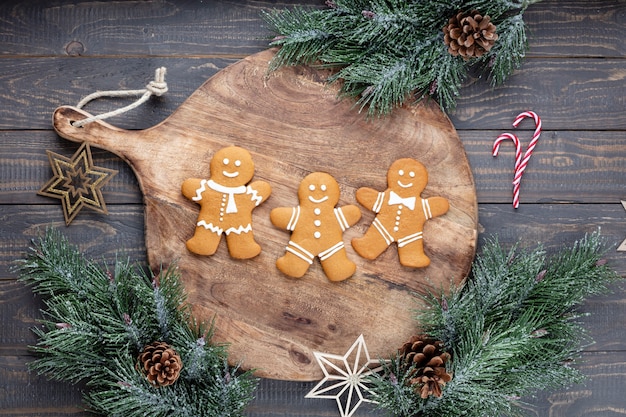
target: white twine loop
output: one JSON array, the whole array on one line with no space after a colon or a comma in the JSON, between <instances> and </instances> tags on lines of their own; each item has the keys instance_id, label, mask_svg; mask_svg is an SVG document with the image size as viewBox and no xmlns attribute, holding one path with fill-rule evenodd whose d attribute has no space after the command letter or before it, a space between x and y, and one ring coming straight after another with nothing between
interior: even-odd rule
<instances>
[{"instance_id":1,"label":"white twine loop","mask_svg":"<svg viewBox=\"0 0 626 417\"><path fill-rule=\"evenodd\" d=\"M92 100L102 97L125 97L143 95L136 101L129 105L110 112L104 113L99 115L91 116L81 120L72 122L72 126L80 127L97 120L103 120L129 111L139 106L145 102L153 95L159 97L166 93L168 89L165 79L166 70L165 66L155 69L155 76L154 80L149 82L144 89L134 90L126 90L98 91L87 96L80 101L76 106L79 110Z\"/></svg>"}]
</instances>

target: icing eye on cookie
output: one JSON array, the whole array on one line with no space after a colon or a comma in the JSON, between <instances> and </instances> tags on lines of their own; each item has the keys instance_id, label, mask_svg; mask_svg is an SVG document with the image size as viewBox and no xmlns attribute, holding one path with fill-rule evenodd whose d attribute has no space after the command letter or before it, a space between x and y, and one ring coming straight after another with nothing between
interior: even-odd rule
<instances>
[{"instance_id":1,"label":"icing eye on cookie","mask_svg":"<svg viewBox=\"0 0 626 417\"><path fill-rule=\"evenodd\" d=\"M409 188L413 186L413 183L411 182L405 184L399 180L397 180L397 183L400 187L405 188ZM408 174L409 177L413 178L415 177L415 173L414 171L410 171ZM403 175L404 177L405 171L401 169L398 172L401 178Z\"/></svg>"},{"instance_id":2,"label":"icing eye on cookie","mask_svg":"<svg viewBox=\"0 0 626 417\"><path fill-rule=\"evenodd\" d=\"M328 200L328 195L324 195L324 196L318 199L314 198L313 195L309 195L308 198L311 202L318 204ZM319 188L322 192L326 192L328 187L324 184L320 184ZM314 184L310 184L308 188L312 192L314 192L317 188Z\"/></svg>"},{"instance_id":3,"label":"icing eye on cookie","mask_svg":"<svg viewBox=\"0 0 626 417\"><path fill-rule=\"evenodd\" d=\"M240 172L236 171L231 172L224 170L223 169L222 174L225 176L229 178L234 178L238 176ZM222 162L226 166L230 165L230 161L228 158L224 158ZM237 167L241 166L241 162L240 160L236 160L235 162L234 160L234 165Z\"/></svg>"}]
</instances>

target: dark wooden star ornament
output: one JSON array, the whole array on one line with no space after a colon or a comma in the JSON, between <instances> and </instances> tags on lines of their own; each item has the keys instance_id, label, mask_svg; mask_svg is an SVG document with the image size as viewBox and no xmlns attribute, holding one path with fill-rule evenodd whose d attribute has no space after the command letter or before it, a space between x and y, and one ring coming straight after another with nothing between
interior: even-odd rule
<instances>
[{"instance_id":1,"label":"dark wooden star ornament","mask_svg":"<svg viewBox=\"0 0 626 417\"><path fill-rule=\"evenodd\" d=\"M118 171L93 165L90 147L85 141L71 158L49 151L47 152L54 176L39 190L38 195L61 199L66 225L69 225L82 208L86 207L102 214L108 214L105 202L102 195L101 189Z\"/></svg>"}]
</instances>

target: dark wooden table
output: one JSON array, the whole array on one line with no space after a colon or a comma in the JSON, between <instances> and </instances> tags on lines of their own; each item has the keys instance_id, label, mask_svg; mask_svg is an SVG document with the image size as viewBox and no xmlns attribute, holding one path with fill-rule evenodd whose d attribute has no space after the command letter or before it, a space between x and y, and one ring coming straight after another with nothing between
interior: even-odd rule
<instances>
[{"instance_id":1,"label":"dark wooden table","mask_svg":"<svg viewBox=\"0 0 626 417\"><path fill-rule=\"evenodd\" d=\"M87 416L81 407L80 389L29 373L26 364L34 358L27 347L36 341L30 330L39 316L40 301L10 271L11 262L24 256L31 239L47 226L60 227L87 255L112 261L120 247L136 262L146 262L142 197L132 170L114 154L94 149L96 164L120 171L103 191L110 213L107 217L84 209L69 227L65 228L60 203L35 193L51 176L46 149L70 156L78 146L59 138L51 128L51 114L58 105L75 105L82 97L97 90L142 88L158 66L167 66L169 93L111 122L122 128L143 129L162 121L208 78L239 59L266 48L268 34L259 15L261 10L295 4L322 5L324 1L133 1L123 2L39 1L25 2L14 0L0 6L0 416ZM495 233L508 246L519 240L527 247L542 242L549 251L567 244L598 228L610 243L618 246L626 237L626 211L620 201L626 198L626 3L622 0L548 0L530 7L526 14L531 49L524 64L505 85L492 91L483 79L469 79L455 110L450 116L464 144L475 178L479 203L479 244ZM575 365L590 378L585 384L527 399L531 416L626 416L626 291L617 287L612 295L589 299L582 310L591 314L583 322L596 343L585 350L582 363ZM502 158L491 157L491 143L501 132L510 131L514 116L527 108L538 112L544 123L543 135L523 179L520 209L511 207L512 147L503 145ZM263 380L247 414L251 416L338 416L334 401L302 398L314 384ZM626 276L626 252L610 251L609 262L622 276ZM96 113L120 106L118 101L102 100L89 108ZM533 133L528 122L520 135L526 143ZM357 415L369 415L363 408Z\"/></svg>"}]
</instances>

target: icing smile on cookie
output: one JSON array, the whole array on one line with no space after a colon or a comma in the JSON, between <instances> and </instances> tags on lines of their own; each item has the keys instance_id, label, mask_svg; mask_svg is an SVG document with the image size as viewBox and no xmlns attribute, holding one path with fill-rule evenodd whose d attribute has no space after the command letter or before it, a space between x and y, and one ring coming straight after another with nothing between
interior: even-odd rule
<instances>
[{"instance_id":1,"label":"icing smile on cookie","mask_svg":"<svg viewBox=\"0 0 626 417\"><path fill-rule=\"evenodd\" d=\"M402 183L400 180L397 180L397 183L400 187L405 188L409 188L413 186L413 182L411 182L407 184ZM408 176L411 178L415 178L415 173L414 171L410 171L409 173L408 171ZM405 172L402 168L398 172L399 176L404 176Z\"/></svg>"},{"instance_id":2,"label":"icing smile on cookie","mask_svg":"<svg viewBox=\"0 0 626 417\"><path fill-rule=\"evenodd\" d=\"M309 195L308 198L312 203L319 204L329 199L328 194L323 197L318 199L315 198L311 195ZM324 193L326 193L328 187L324 184L320 184L319 189ZM315 184L310 184L308 188L310 192L314 192L317 188Z\"/></svg>"},{"instance_id":3,"label":"icing smile on cookie","mask_svg":"<svg viewBox=\"0 0 626 417\"><path fill-rule=\"evenodd\" d=\"M222 173L225 177L230 178L234 178L238 176L239 175L239 171L230 172L223 170ZM227 158L224 158L222 162L225 166L228 166L231 161ZM241 165L241 160L238 159L234 161L235 168L236 167L240 167Z\"/></svg>"},{"instance_id":4,"label":"icing smile on cookie","mask_svg":"<svg viewBox=\"0 0 626 417\"><path fill-rule=\"evenodd\" d=\"M238 171L232 172L222 171L222 174L227 177L230 178L234 178L238 176L239 174L239 172Z\"/></svg>"},{"instance_id":5,"label":"icing smile on cookie","mask_svg":"<svg viewBox=\"0 0 626 417\"><path fill-rule=\"evenodd\" d=\"M318 204L323 202L327 200L328 200L328 196L325 196L319 199L312 198L314 197L312 196L308 196L308 199L312 202Z\"/></svg>"}]
</instances>

